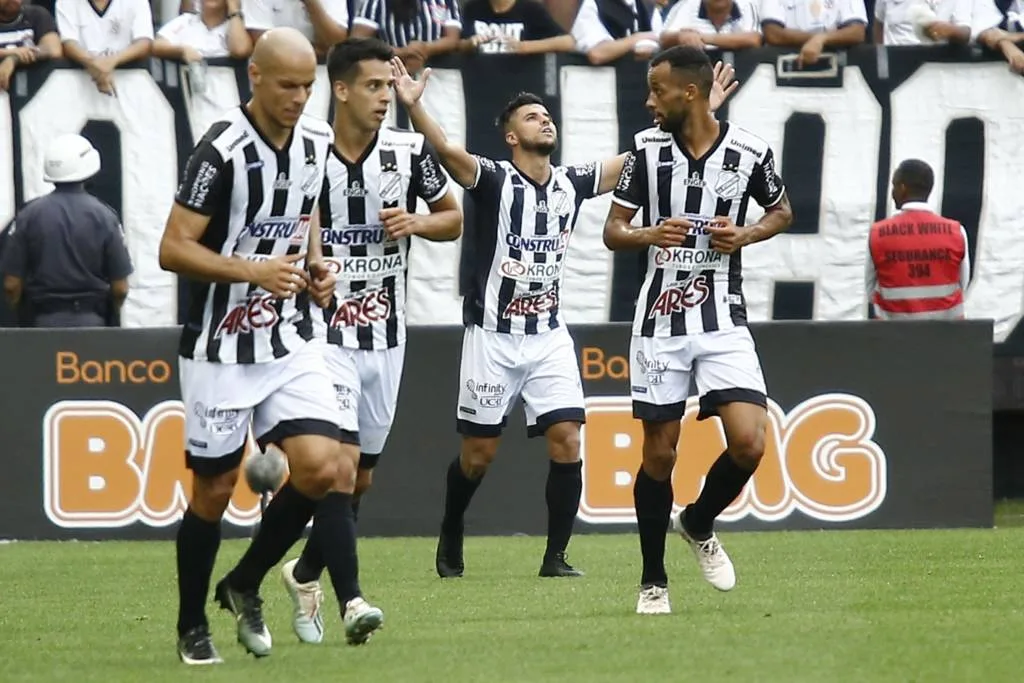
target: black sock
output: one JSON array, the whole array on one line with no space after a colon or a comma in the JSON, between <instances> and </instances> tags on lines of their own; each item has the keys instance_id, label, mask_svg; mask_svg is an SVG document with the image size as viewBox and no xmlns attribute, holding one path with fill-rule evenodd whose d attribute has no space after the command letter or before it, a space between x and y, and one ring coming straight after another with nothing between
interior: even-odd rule
<instances>
[{"instance_id":1,"label":"black sock","mask_svg":"<svg viewBox=\"0 0 1024 683\"><path fill-rule=\"evenodd\" d=\"M279 562L300 537L316 508L317 502L299 492L289 481L276 493L264 512L259 529L242 558L228 576L229 583L234 589L244 591L257 590L268 571Z\"/></svg>"},{"instance_id":2,"label":"black sock","mask_svg":"<svg viewBox=\"0 0 1024 683\"><path fill-rule=\"evenodd\" d=\"M667 575L664 564L666 539L674 497L670 478L660 482L650 477L641 465L636 477L633 492L643 564L641 585L655 584L667 587Z\"/></svg>"},{"instance_id":3,"label":"black sock","mask_svg":"<svg viewBox=\"0 0 1024 683\"><path fill-rule=\"evenodd\" d=\"M565 551L570 539L579 505L582 489L582 462L562 463L551 461L546 487L546 499L548 511L548 522L547 545L544 557L552 557Z\"/></svg>"},{"instance_id":4,"label":"black sock","mask_svg":"<svg viewBox=\"0 0 1024 683\"><path fill-rule=\"evenodd\" d=\"M712 534L714 521L739 495L753 473L740 467L726 452L721 455L712 465L707 473L704 486L697 500L686 509L685 520L686 531L699 540L704 540Z\"/></svg>"},{"instance_id":5,"label":"black sock","mask_svg":"<svg viewBox=\"0 0 1024 683\"><path fill-rule=\"evenodd\" d=\"M442 522L442 531L447 534L462 534L464 526L464 515L474 494L482 481L482 477L475 479L469 479L462 470L460 463L460 457L456 457L450 465L447 472L447 479L444 518Z\"/></svg>"},{"instance_id":6,"label":"black sock","mask_svg":"<svg viewBox=\"0 0 1024 683\"><path fill-rule=\"evenodd\" d=\"M189 507L185 512L179 527L176 539L177 573L179 593L179 613L177 625L179 636L198 626L208 625L204 609L209 590L210 581L221 537L221 521L209 522L197 516Z\"/></svg>"},{"instance_id":7,"label":"black sock","mask_svg":"<svg viewBox=\"0 0 1024 683\"><path fill-rule=\"evenodd\" d=\"M338 600L342 612L350 599L361 596L358 580L358 561L356 545L356 528L352 513L352 494L330 492L320 503L315 514L312 536L316 538Z\"/></svg>"},{"instance_id":8,"label":"black sock","mask_svg":"<svg viewBox=\"0 0 1024 683\"><path fill-rule=\"evenodd\" d=\"M293 576L297 582L304 583L319 580L325 565L320 545L320 538L316 531L316 523L314 519L314 526L308 538L301 554L293 570Z\"/></svg>"}]
</instances>

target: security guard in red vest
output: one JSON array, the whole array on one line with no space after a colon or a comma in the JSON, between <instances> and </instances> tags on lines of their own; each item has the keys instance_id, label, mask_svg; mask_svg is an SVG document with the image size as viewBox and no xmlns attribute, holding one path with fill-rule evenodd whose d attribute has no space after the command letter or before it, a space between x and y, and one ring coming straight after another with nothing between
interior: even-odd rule
<instances>
[{"instance_id":1,"label":"security guard in red vest","mask_svg":"<svg viewBox=\"0 0 1024 683\"><path fill-rule=\"evenodd\" d=\"M869 254L866 271L866 287L869 300L873 303L876 316L882 319L958 319L964 317L964 293L968 285L970 268L966 232L958 222L935 214L926 204L934 184L934 173L927 163L913 158L900 163L892 178L892 197L898 210L896 215L872 225L869 238Z\"/></svg>"}]
</instances>

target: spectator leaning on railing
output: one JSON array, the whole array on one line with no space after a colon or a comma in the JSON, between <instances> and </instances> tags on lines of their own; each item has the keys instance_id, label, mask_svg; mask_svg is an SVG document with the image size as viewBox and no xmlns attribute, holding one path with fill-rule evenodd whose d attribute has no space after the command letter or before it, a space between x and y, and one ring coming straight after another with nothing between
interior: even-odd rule
<instances>
[{"instance_id":1,"label":"spectator leaning on railing","mask_svg":"<svg viewBox=\"0 0 1024 683\"><path fill-rule=\"evenodd\" d=\"M28 5L23 6L22 0L0 0L0 90L7 90L14 71L20 66L32 64L41 60L58 58L62 56L61 44L53 17L45 8Z\"/></svg>"},{"instance_id":2,"label":"spectator leaning on railing","mask_svg":"<svg viewBox=\"0 0 1024 683\"><path fill-rule=\"evenodd\" d=\"M750 0L683 0L676 4L666 19L659 38L661 46L666 48L678 45L686 45L707 49L739 50L761 47L762 39L756 9Z\"/></svg>"},{"instance_id":3,"label":"spectator leaning on railing","mask_svg":"<svg viewBox=\"0 0 1024 683\"><path fill-rule=\"evenodd\" d=\"M575 49L575 40L557 24L544 5L537 0L469 0L463 9L461 50L469 52L476 51L489 54L500 53L537 54L571 51Z\"/></svg>"},{"instance_id":4,"label":"spectator leaning on railing","mask_svg":"<svg viewBox=\"0 0 1024 683\"><path fill-rule=\"evenodd\" d=\"M459 49L462 26L461 14L458 0L362 0L358 11L352 22L352 36L369 37L376 36L393 46L397 55L411 73L419 71L430 58L453 52Z\"/></svg>"},{"instance_id":5,"label":"spectator leaning on railing","mask_svg":"<svg viewBox=\"0 0 1024 683\"><path fill-rule=\"evenodd\" d=\"M583 0L572 27L571 33L576 42L576 50L585 55L591 64L598 65L615 61L632 53L641 58L649 57L658 49L657 36L651 30L650 18L641 0Z\"/></svg>"},{"instance_id":6,"label":"spectator leaning on railing","mask_svg":"<svg viewBox=\"0 0 1024 683\"><path fill-rule=\"evenodd\" d=\"M875 22L873 27L874 43L895 46L922 45L939 43L968 44L971 34L972 0L941 0L929 3L916 0L875 0Z\"/></svg>"},{"instance_id":7,"label":"spectator leaning on railing","mask_svg":"<svg viewBox=\"0 0 1024 683\"><path fill-rule=\"evenodd\" d=\"M150 57L153 38L153 24L150 6L146 0L56 0L57 24L63 43L65 58L81 65L89 73L101 93L114 95L114 70L121 65Z\"/></svg>"},{"instance_id":8,"label":"spectator leaning on railing","mask_svg":"<svg viewBox=\"0 0 1024 683\"><path fill-rule=\"evenodd\" d=\"M160 58L181 61L191 65L209 58L232 57L238 59L248 58L253 48L252 40L245 27L238 0L204 0L199 14L189 13L182 14L168 22L159 30L153 45L153 55Z\"/></svg>"},{"instance_id":9,"label":"spectator leaning on railing","mask_svg":"<svg viewBox=\"0 0 1024 683\"><path fill-rule=\"evenodd\" d=\"M768 45L800 48L797 66L812 65L818 61L826 48L848 48L865 42L866 35L867 17L863 0L762 0L760 16L763 36Z\"/></svg>"},{"instance_id":10,"label":"spectator leaning on railing","mask_svg":"<svg viewBox=\"0 0 1024 683\"><path fill-rule=\"evenodd\" d=\"M289 27L299 30L314 46L319 57L324 58L333 45L346 39L350 20L347 0L240 0L245 24L253 41L257 40L262 33L272 28Z\"/></svg>"},{"instance_id":11,"label":"spectator leaning on railing","mask_svg":"<svg viewBox=\"0 0 1024 683\"><path fill-rule=\"evenodd\" d=\"M1017 46L1016 41L1020 39L1017 34L1007 32L1000 27L1005 25L1006 18L993 0L973 0L971 28L972 39L981 45L1002 55L1007 61L1011 70L1017 73L1024 74L1024 52Z\"/></svg>"}]
</instances>

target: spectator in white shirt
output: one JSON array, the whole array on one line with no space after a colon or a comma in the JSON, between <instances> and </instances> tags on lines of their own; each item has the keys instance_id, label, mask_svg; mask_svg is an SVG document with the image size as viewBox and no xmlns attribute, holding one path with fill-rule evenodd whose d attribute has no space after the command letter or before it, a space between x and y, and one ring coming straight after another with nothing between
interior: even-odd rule
<instances>
[{"instance_id":1,"label":"spectator in white shirt","mask_svg":"<svg viewBox=\"0 0 1024 683\"><path fill-rule=\"evenodd\" d=\"M150 57L154 34L151 9L147 0L56 0L56 15L58 30L62 38L65 58L81 65L90 75L100 92L110 95L114 94L113 73L118 66Z\"/></svg>"},{"instance_id":2,"label":"spectator in white shirt","mask_svg":"<svg viewBox=\"0 0 1024 683\"><path fill-rule=\"evenodd\" d=\"M660 36L665 26L666 21L670 13L681 0L654 0L650 22L652 31L656 36Z\"/></svg>"},{"instance_id":3,"label":"spectator in white shirt","mask_svg":"<svg viewBox=\"0 0 1024 683\"><path fill-rule=\"evenodd\" d=\"M666 19L664 28L659 38L662 47L667 48L677 45L688 45L705 49L737 50L761 47L762 41L755 7L750 0L681 0L673 9Z\"/></svg>"},{"instance_id":4,"label":"spectator in white shirt","mask_svg":"<svg viewBox=\"0 0 1024 683\"><path fill-rule=\"evenodd\" d=\"M253 48L253 43L245 27L242 13L239 8L239 0L202 0L201 10L199 14L190 13L182 14L168 22L158 31L153 47L153 55L160 58L180 61L190 64L213 58L232 57L238 59L249 58Z\"/></svg>"},{"instance_id":5,"label":"spectator in white shirt","mask_svg":"<svg viewBox=\"0 0 1024 683\"><path fill-rule=\"evenodd\" d=\"M650 19L641 0L583 0L571 30L577 51L586 55L591 64L598 65L612 62L632 53L641 58L647 58L658 49L657 35L651 31Z\"/></svg>"},{"instance_id":6,"label":"spectator in white shirt","mask_svg":"<svg viewBox=\"0 0 1024 683\"><path fill-rule=\"evenodd\" d=\"M254 43L266 30L279 27L289 27L299 29L314 46L319 57L325 57L333 45L346 39L348 35L349 19L348 5L346 0L241 0L245 24Z\"/></svg>"},{"instance_id":7,"label":"spectator in white shirt","mask_svg":"<svg viewBox=\"0 0 1024 683\"><path fill-rule=\"evenodd\" d=\"M763 0L761 11L762 31L767 45L786 47L800 47L797 66L812 65L817 62L826 48L844 48L864 43L866 35L867 16L863 0Z\"/></svg>"},{"instance_id":8,"label":"spectator in white shirt","mask_svg":"<svg viewBox=\"0 0 1024 683\"><path fill-rule=\"evenodd\" d=\"M971 26L972 0L875 0L874 43L889 46L908 46L947 42L953 44L967 44L971 36Z\"/></svg>"},{"instance_id":9,"label":"spectator in white shirt","mask_svg":"<svg viewBox=\"0 0 1024 683\"><path fill-rule=\"evenodd\" d=\"M1017 73L1024 74L1024 53L1015 43L1018 35L1003 30L1001 26L1006 19L993 0L973 0L971 28L972 39L991 50L1000 53L1007 61L1011 70Z\"/></svg>"}]
</instances>

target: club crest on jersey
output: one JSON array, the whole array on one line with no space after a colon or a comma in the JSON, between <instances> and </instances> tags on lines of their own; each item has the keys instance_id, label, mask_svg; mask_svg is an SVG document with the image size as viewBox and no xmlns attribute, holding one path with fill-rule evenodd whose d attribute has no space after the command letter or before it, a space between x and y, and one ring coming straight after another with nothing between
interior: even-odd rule
<instances>
[{"instance_id":1,"label":"club crest on jersey","mask_svg":"<svg viewBox=\"0 0 1024 683\"><path fill-rule=\"evenodd\" d=\"M380 321L386 320L391 316L392 302L388 290L384 288L369 290L362 290L347 298L338 300L337 308L331 318L330 327L335 328L358 327L366 327Z\"/></svg>"},{"instance_id":2,"label":"club crest on jersey","mask_svg":"<svg viewBox=\"0 0 1024 683\"><path fill-rule=\"evenodd\" d=\"M399 172L393 170L385 171L380 174L379 195L383 203L392 203L397 202L404 196L403 177Z\"/></svg>"},{"instance_id":3,"label":"club crest on jersey","mask_svg":"<svg viewBox=\"0 0 1024 683\"><path fill-rule=\"evenodd\" d=\"M551 195L548 203L548 207L553 215L560 217L566 216L570 213L571 207L571 202L568 193L560 189L556 189Z\"/></svg>"},{"instance_id":4,"label":"club crest on jersey","mask_svg":"<svg viewBox=\"0 0 1024 683\"><path fill-rule=\"evenodd\" d=\"M315 159L307 158L301 174L300 188L305 196L316 196L319 192L322 186L322 174L320 168Z\"/></svg>"},{"instance_id":5,"label":"club crest on jersey","mask_svg":"<svg viewBox=\"0 0 1024 683\"><path fill-rule=\"evenodd\" d=\"M659 315L670 315L676 313L681 313L700 305L708 299L710 292L707 279L704 275L699 275L686 280L673 282L662 291L648 313L648 318L652 319Z\"/></svg>"},{"instance_id":6,"label":"club crest on jersey","mask_svg":"<svg viewBox=\"0 0 1024 683\"><path fill-rule=\"evenodd\" d=\"M236 305L228 311L215 330L214 338L219 339L223 337L241 334L250 334L256 330L273 327L280 319L273 296L269 294L253 295L247 300Z\"/></svg>"},{"instance_id":7,"label":"club crest on jersey","mask_svg":"<svg viewBox=\"0 0 1024 683\"><path fill-rule=\"evenodd\" d=\"M721 199L728 200L738 200L742 198L744 189L742 179L738 173L733 171L721 172L715 186L714 191Z\"/></svg>"}]
</instances>

